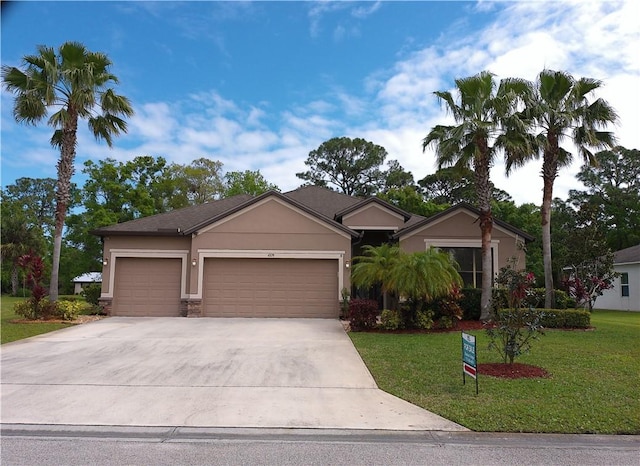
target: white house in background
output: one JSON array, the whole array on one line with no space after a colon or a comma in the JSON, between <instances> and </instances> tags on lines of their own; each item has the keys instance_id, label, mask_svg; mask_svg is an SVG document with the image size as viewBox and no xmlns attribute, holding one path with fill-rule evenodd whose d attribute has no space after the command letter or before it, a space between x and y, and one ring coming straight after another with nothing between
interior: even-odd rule
<instances>
[{"instance_id":1,"label":"white house in background","mask_svg":"<svg viewBox=\"0 0 640 466\"><path fill-rule=\"evenodd\" d=\"M615 279L613 288L604 292L602 296L598 297L594 307L604 309L640 311L640 244L615 252L614 269L622 275Z\"/></svg>"},{"instance_id":2,"label":"white house in background","mask_svg":"<svg viewBox=\"0 0 640 466\"><path fill-rule=\"evenodd\" d=\"M74 294L80 294L84 286L95 283L102 283L102 272L89 272L76 277L72 281L74 284Z\"/></svg>"}]
</instances>

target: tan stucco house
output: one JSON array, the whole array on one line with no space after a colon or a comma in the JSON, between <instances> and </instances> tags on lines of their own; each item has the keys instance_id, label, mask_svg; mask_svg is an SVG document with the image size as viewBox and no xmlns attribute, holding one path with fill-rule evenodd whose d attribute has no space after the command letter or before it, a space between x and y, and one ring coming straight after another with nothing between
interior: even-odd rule
<instances>
[{"instance_id":1,"label":"tan stucco house","mask_svg":"<svg viewBox=\"0 0 640 466\"><path fill-rule=\"evenodd\" d=\"M307 186L285 193L271 191L256 197L241 195L97 229L93 233L102 237L104 246L101 303L113 316L307 317L338 318L342 289L350 290L350 262L365 244L378 245L389 241L398 242L401 248L409 252L424 250L432 245L451 251L459 262L465 283L470 286L481 283L479 212L469 205L461 204L429 218L410 214L377 198L360 199L315 186ZM530 235L496 219L494 226L492 244L494 273L513 256L524 266L524 243L533 239Z\"/></svg>"}]
</instances>

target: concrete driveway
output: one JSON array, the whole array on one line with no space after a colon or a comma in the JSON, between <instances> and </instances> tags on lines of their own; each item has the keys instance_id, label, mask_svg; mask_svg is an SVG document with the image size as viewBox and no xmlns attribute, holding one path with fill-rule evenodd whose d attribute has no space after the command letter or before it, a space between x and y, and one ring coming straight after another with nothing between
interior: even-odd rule
<instances>
[{"instance_id":1,"label":"concrete driveway","mask_svg":"<svg viewBox=\"0 0 640 466\"><path fill-rule=\"evenodd\" d=\"M138 426L387 429L394 430L467 430L461 426L379 390L369 372L338 321L321 319L244 319L124 318L113 317L107 319L3 345L1 373L1 420L3 424L40 424Z\"/></svg>"}]
</instances>

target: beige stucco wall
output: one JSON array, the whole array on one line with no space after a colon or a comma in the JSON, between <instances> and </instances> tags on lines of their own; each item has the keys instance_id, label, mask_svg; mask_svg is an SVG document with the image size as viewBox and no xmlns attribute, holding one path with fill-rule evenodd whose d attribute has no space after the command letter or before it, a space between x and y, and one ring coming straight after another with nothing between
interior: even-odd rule
<instances>
[{"instance_id":1,"label":"beige stucco wall","mask_svg":"<svg viewBox=\"0 0 640 466\"><path fill-rule=\"evenodd\" d=\"M144 254L148 257L156 255L162 257L164 251L185 251L187 255L191 248L191 241L190 237L151 237L129 236L104 237L103 258L107 258L108 264L103 266L102 273L102 292L104 293L110 289L111 281L111 268L115 266L117 271L117 255L124 251L140 251L140 255ZM189 267L186 272L189 273ZM192 259L187 257L189 261Z\"/></svg>"},{"instance_id":2,"label":"beige stucco wall","mask_svg":"<svg viewBox=\"0 0 640 466\"><path fill-rule=\"evenodd\" d=\"M191 248L191 256L196 257L203 251L265 251L265 255L272 253L277 254L282 251L297 252L299 257L319 251L327 251L338 252L342 254L343 265L351 259L351 237L346 233L332 227L304 212L290 206L277 199L271 198L237 214L228 217L222 221L204 228L193 237ZM194 267L189 280L189 288L193 294L198 288L198 279L199 267ZM348 274L345 270L342 287L350 287Z\"/></svg>"},{"instance_id":3,"label":"beige stucco wall","mask_svg":"<svg viewBox=\"0 0 640 466\"><path fill-rule=\"evenodd\" d=\"M342 220L342 224L350 228L367 227L378 227L378 229L385 229L396 230L400 228L404 225L404 219L403 217L380 206L375 204L371 204L350 214L344 216Z\"/></svg>"},{"instance_id":4,"label":"beige stucco wall","mask_svg":"<svg viewBox=\"0 0 640 466\"><path fill-rule=\"evenodd\" d=\"M460 211L445 220L435 223L404 238L400 238L400 245L403 250L410 252L424 251L428 245L438 246L438 240L448 240L454 242L474 241L478 243L473 247L480 247L481 235L480 228L475 216L464 211ZM526 268L525 251L519 246L524 243L524 239L510 232L499 227L494 224L492 235L492 241L494 245L494 254L497 254L498 269L507 265L509 259L513 257L517 259L518 268Z\"/></svg>"}]
</instances>

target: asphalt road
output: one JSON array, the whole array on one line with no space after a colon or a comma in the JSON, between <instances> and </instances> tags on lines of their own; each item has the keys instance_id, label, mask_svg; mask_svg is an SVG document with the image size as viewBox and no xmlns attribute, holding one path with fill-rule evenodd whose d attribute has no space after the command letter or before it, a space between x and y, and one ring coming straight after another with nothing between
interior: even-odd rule
<instances>
[{"instance_id":1,"label":"asphalt road","mask_svg":"<svg viewBox=\"0 0 640 466\"><path fill-rule=\"evenodd\" d=\"M140 428L3 425L1 442L1 461L3 465L84 465L89 464L112 465L174 465L235 464L252 465L462 465L640 465L640 436L497 434L487 434L468 432L419 432L292 429Z\"/></svg>"}]
</instances>

